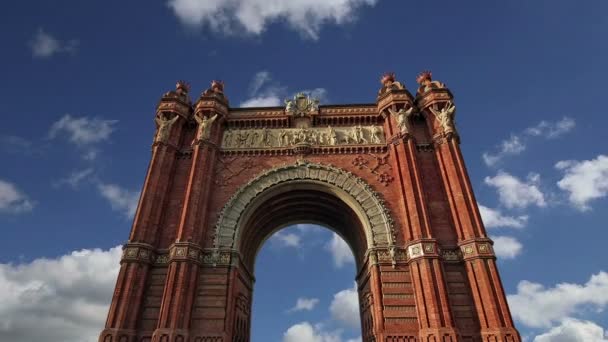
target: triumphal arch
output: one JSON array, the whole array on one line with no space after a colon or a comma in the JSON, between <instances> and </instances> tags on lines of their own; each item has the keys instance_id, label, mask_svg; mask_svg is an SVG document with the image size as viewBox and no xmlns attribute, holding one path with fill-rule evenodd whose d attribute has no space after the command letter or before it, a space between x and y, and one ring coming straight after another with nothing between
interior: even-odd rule
<instances>
[{"instance_id":1,"label":"triumphal arch","mask_svg":"<svg viewBox=\"0 0 608 342\"><path fill-rule=\"evenodd\" d=\"M519 342L497 269L493 248L484 228L459 146L461 140L454 122L456 110L451 91L442 83L431 79L431 72L422 72L417 79L419 86L414 95L390 73L384 75L374 103L333 105L322 103L306 94L298 94L280 107L231 108L222 82L216 80L192 103L187 83L182 82L162 96L156 111L156 130L150 162L130 236L124 248L120 271L105 327L100 336L99 342L249 342L255 257L262 243L275 231L291 224L304 222L321 224L337 232L351 247L355 256L363 342L454 342L458 341Z\"/></svg>"}]
</instances>

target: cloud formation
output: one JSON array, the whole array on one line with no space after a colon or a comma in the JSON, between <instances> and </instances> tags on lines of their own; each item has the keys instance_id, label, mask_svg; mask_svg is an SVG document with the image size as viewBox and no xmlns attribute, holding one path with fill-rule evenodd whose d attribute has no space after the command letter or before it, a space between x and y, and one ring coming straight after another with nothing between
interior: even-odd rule
<instances>
[{"instance_id":1,"label":"cloud formation","mask_svg":"<svg viewBox=\"0 0 608 342\"><path fill-rule=\"evenodd\" d=\"M517 294L507 295L513 317L528 327L539 328L549 328L587 309L604 310L608 304L608 273L602 271L591 276L585 284L565 283L558 284L553 287L547 288L541 284L524 280L517 285Z\"/></svg>"},{"instance_id":2,"label":"cloud formation","mask_svg":"<svg viewBox=\"0 0 608 342\"><path fill-rule=\"evenodd\" d=\"M136 211L140 195L140 191L134 191L123 188L115 184L107 183L99 183L97 186L99 192L110 204L113 210L121 212L128 218L132 218Z\"/></svg>"},{"instance_id":3,"label":"cloud formation","mask_svg":"<svg viewBox=\"0 0 608 342\"><path fill-rule=\"evenodd\" d=\"M563 321L560 325L552 328L547 332L537 336L534 338L533 342L608 342L608 339L606 333L602 327L593 322L568 318Z\"/></svg>"},{"instance_id":4,"label":"cloud formation","mask_svg":"<svg viewBox=\"0 0 608 342\"><path fill-rule=\"evenodd\" d=\"M378 0L292 0L288 1L276 0L234 0L230 1L216 0L168 0L168 6L182 23L188 26L196 28L204 27L223 34L232 35L244 32L249 35L258 36L264 32L269 24L277 22L286 24L305 38L315 40L319 39L321 27L326 24L342 25L354 21L358 10L365 6L373 6Z\"/></svg>"},{"instance_id":5,"label":"cloud formation","mask_svg":"<svg viewBox=\"0 0 608 342\"><path fill-rule=\"evenodd\" d=\"M359 328L360 326L359 303L357 287L355 282L352 288L343 290L335 294L330 307L330 312L333 319L342 323L351 328Z\"/></svg>"},{"instance_id":6,"label":"cloud formation","mask_svg":"<svg viewBox=\"0 0 608 342\"><path fill-rule=\"evenodd\" d=\"M576 125L574 119L568 117L565 117L555 122L546 121L544 120L533 126L527 128L518 134L512 134L509 138L502 141L497 147L497 152L492 153L486 152L482 155L484 162L487 166L495 166L506 157L511 156L518 155L525 151L528 143L530 139L538 137L546 139L551 139L559 137L571 131Z\"/></svg>"},{"instance_id":7,"label":"cloud formation","mask_svg":"<svg viewBox=\"0 0 608 342\"><path fill-rule=\"evenodd\" d=\"M486 177L484 180L485 184L495 188L498 193L501 204L508 208L518 208L522 209L532 205L540 207L546 207L545 197L539 188L540 176L537 174L531 173L525 182L516 177L504 171L499 171L495 177Z\"/></svg>"},{"instance_id":8,"label":"cloud formation","mask_svg":"<svg viewBox=\"0 0 608 342\"><path fill-rule=\"evenodd\" d=\"M349 263L354 263L355 262L352 250L350 248L346 242L338 235L336 233L332 233L332 238L329 242L326 247L330 252L332 256L334 263L336 267L340 268Z\"/></svg>"},{"instance_id":9,"label":"cloud formation","mask_svg":"<svg viewBox=\"0 0 608 342\"><path fill-rule=\"evenodd\" d=\"M295 306L288 310L288 312L307 311L312 311L319 302L319 298L309 298L301 297L297 299Z\"/></svg>"},{"instance_id":10,"label":"cloud formation","mask_svg":"<svg viewBox=\"0 0 608 342\"><path fill-rule=\"evenodd\" d=\"M506 236L493 236L492 239L494 242L493 248L495 253L497 257L507 259L513 259L519 255L523 249L523 245L516 239L512 237Z\"/></svg>"},{"instance_id":11,"label":"cloud formation","mask_svg":"<svg viewBox=\"0 0 608 342\"><path fill-rule=\"evenodd\" d=\"M47 58L60 53L73 53L76 51L78 44L78 40L72 40L64 42L57 39L43 29L39 28L32 40L28 43L32 51L32 55L37 58Z\"/></svg>"},{"instance_id":12,"label":"cloud formation","mask_svg":"<svg viewBox=\"0 0 608 342\"><path fill-rule=\"evenodd\" d=\"M81 184L82 183L91 178L94 172L94 168L87 168L85 169L72 171L69 175L54 182L53 185L56 187L60 187L66 185L74 189L78 189Z\"/></svg>"},{"instance_id":13,"label":"cloud formation","mask_svg":"<svg viewBox=\"0 0 608 342\"><path fill-rule=\"evenodd\" d=\"M104 324L118 272L122 247L118 246L109 250L96 249L75 251L69 254L53 259L40 258L26 264L0 264L0 340L16 342L44 341L55 342L95 342Z\"/></svg>"},{"instance_id":14,"label":"cloud formation","mask_svg":"<svg viewBox=\"0 0 608 342\"><path fill-rule=\"evenodd\" d=\"M283 342L357 342L361 342L361 338L344 340L342 339L340 330L332 331L326 331L321 323L313 326L311 323L305 321L291 326L283 335Z\"/></svg>"},{"instance_id":15,"label":"cloud formation","mask_svg":"<svg viewBox=\"0 0 608 342\"><path fill-rule=\"evenodd\" d=\"M249 98L240 103L240 107L272 107L284 105L284 101L289 95L287 88L277 81L273 79L269 71L264 70L256 73L249 85ZM322 102L328 102L327 90L323 88L315 88L313 89L307 89L299 91L317 99Z\"/></svg>"},{"instance_id":16,"label":"cloud formation","mask_svg":"<svg viewBox=\"0 0 608 342\"><path fill-rule=\"evenodd\" d=\"M594 159L580 161L570 160L560 161L554 166L559 170L565 172L563 178L557 182L558 187L568 193L570 203L576 208L582 211L587 211L591 209L588 203L593 200L608 196L608 156L604 155L600 155Z\"/></svg>"},{"instance_id":17,"label":"cloud formation","mask_svg":"<svg viewBox=\"0 0 608 342\"><path fill-rule=\"evenodd\" d=\"M95 159L98 153L97 144L109 140L110 135L115 131L117 120L107 120L98 118L82 117L74 117L67 113L57 121L52 124L48 134L48 138L52 139L63 136L71 143L84 150L83 158L89 160Z\"/></svg>"},{"instance_id":18,"label":"cloud formation","mask_svg":"<svg viewBox=\"0 0 608 342\"><path fill-rule=\"evenodd\" d=\"M4 180L0 180L0 213L18 214L19 213L28 212L32 210L34 206L34 202L28 198L28 196L18 189L14 184Z\"/></svg>"},{"instance_id":19,"label":"cloud formation","mask_svg":"<svg viewBox=\"0 0 608 342\"><path fill-rule=\"evenodd\" d=\"M502 227L513 228L523 228L527 223L528 219L528 215L512 216L503 215L500 210L491 208L478 204L478 205L482 219L486 228L498 228Z\"/></svg>"}]
</instances>

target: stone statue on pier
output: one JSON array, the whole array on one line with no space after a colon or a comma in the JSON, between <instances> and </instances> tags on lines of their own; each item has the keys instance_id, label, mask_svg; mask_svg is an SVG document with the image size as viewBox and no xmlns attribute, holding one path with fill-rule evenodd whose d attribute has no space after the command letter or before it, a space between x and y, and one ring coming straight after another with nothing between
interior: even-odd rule
<instances>
[{"instance_id":1,"label":"stone statue on pier","mask_svg":"<svg viewBox=\"0 0 608 342\"><path fill-rule=\"evenodd\" d=\"M155 118L155 122L156 122L158 126L158 130L154 140L154 142L161 142L166 143L169 137L171 130L172 126L178 119L180 115L176 115L171 119L169 119L166 114L161 113Z\"/></svg>"}]
</instances>

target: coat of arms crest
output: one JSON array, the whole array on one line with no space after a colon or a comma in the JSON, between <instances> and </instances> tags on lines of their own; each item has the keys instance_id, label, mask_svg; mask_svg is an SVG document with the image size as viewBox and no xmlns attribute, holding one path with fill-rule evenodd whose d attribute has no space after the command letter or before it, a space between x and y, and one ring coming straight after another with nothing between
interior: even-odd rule
<instances>
[{"instance_id":1,"label":"coat of arms crest","mask_svg":"<svg viewBox=\"0 0 608 342\"><path fill-rule=\"evenodd\" d=\"M319 107L319 100L311 97L303 93L297 93L292 100L285 100L285 104L286 106L285 110L287 114L292 115L298 117L302 117L308 115L314 114L318 114Z\"/></svg>"}]
</instances>

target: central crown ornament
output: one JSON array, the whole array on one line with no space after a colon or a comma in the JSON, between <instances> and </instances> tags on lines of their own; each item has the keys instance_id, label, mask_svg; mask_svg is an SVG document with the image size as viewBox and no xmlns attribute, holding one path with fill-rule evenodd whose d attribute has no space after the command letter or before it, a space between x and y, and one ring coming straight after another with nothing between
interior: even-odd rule
<instances>
[{"instance_id":1,"label":"central crown ornament","mask_svg":"<svg viewBox=\"0 0 608 342\"><path fill-rule=\"evenodd\" d=\"M304 93L299 93L294 96L292 100L285 100L285 104L286 106L285 111L288 115L292 115L296 117L305 117L303 116L318 114L319 108L319 100L311 97Z\"/></svg>"}]
</instances>

